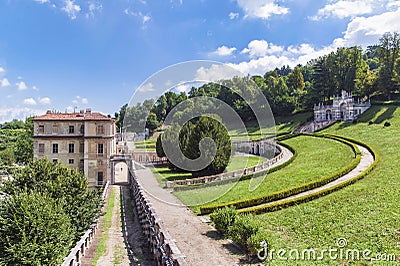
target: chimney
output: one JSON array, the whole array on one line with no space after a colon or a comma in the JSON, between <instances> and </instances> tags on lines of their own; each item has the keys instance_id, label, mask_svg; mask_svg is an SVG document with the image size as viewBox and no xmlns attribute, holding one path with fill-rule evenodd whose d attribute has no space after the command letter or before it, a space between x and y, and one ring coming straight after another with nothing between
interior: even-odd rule
<instances>
[{"instance_id":1,"label":"chimney","mask_svg":"<svg viewBox=\"0 0 400 266\"><path fill-rule=\"evenodd\" d=\"M91 114L91 109L89 108L87 108L86 111L87 114Z\"/></svg>"},{"instance_id":2,"label":"chimney","mask_svg":"<svg viewBox=\"0 0 400 266\"><path fill-rule=\"evenodd\" d=\"M80 114L84 114L84 110L80 110Z\"/></svg>"},{"instance_id":3,"label":"chimney","mask_svg":"<svg viewBox=\"0 0 400 266\"><path fill-rule=\"evenodd\" d=\"M52 114L52 111L51 110L47 110L46 113L47 114Z\"/></svg>"}]
</instances>

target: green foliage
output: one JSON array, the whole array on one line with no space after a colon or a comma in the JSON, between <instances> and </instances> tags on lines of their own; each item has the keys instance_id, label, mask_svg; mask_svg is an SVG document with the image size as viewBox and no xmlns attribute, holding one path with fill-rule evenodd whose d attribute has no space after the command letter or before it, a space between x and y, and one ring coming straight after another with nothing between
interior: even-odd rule
<instances>
[{"instance_id":1,"label":"green foliage","mask_svg":"<svg viewBox=\"0 0 400 266\"><path fill-rule=\"evenodd\" d=\"M228 234L231 239L240 246L245 249L248 250L248 239L259 231L261 227L261 223L260 222L257 218L252 215L238 215L235 220L233 224L229 229L229 230Z\"/></svg>"},{"instance_id":2,"label":"green foliage","mask_svg":"<svg viewBox=\"0 0 400 266\"><path fill-rule=\"evenodd\" d=\"M156 146L156 150L157 156L161 158L166 156L163 149L162 144L162 138L161 140L162 134L161 134L157 137Z\"/></svg>"},{"instance_id":3,"label":"green foliage","mask_svg":"<svg viewBox=\"0 0 400 266\"><path fill-rule=\"evenodd\" d=\"M263 248L262 244L263 242L267 242L268 238L268 234L266 232L263 228L260 228L256 233L250 236L247 240L247 246L250 254L253 255L257 255L258 251Z\"/></svg>"},{"instance_id":4,"label":"green foliage","mask_svg":"<svg viewBox=\"0 0 400 266\"><path fill-rule=\"evenodd\" d=\"M64 211L71 218L71 225L75 232L74 239L76 239L92 224L94 220L99 214L101 206L101 198L97 191L88 189L87 178L81 173L60 164L54 164L47 160L37 160L27 166L20 172L16 174L11 182L6 183L5 192L11 195L17 194L24 190L40 192L60 202Z\"/></svg>"},{"instance_id":5,"label":"green foliage","mask_svg":"<svg viewBox=\"0 0 400 266\"><path fill-rule=\"evenodd\" d=\"M185 151L184 153L188 158L193 159L200 157L200 150L199 145L201 140L205 138L210 138L214 141L216 148L216 154L214 158L210 164L204 169L200 171L195 173L195 175L211 175L220 173L224 171L229 162L232 148L230 138L228 133L225 127L221 123L214 119L207 117L201 117L194 127L193 130L189 130L190 134L186 142L181 144L186 145L186 147L182 149ZM210 149L209 145L205 145L206 149L203 151L207 159L205 159L211 161ZM184 140L182 135L182 140Z\"/></svg>"},{"instance_id":6,"label":"green foliage","mask_svg":"<svg viewBox=\"0 0 400 266\"><path fill-rule=\"evenodd\" d=\"M210 216L216 229L224 236L226 237L228 235L229 229L234 223L237 216L237 212L234 208L224 207L226 208L219 209L213 212Z\"/></svg>"},{"instance_id":7,"label":"green foliage","mask_svg":"<svg viewBox=\"0 0 400 266\"><path fill-rule=\"evenodd\" d=\"M15 161L15 157L14 152L11 148L7 148L3 150L0 150L0 163L1 167L2 165L11 166Z\"/></svg>"},{"instance_id":8,"label":"green foliage","mask_svg":"<svg viewBox=\"0 0 400 266\"><path fill-rule=\"evenodd\" d=\"M0 204L0 261L6 265L60 265L63 259L68 253L73 241L71 237L76 233L71 225L71 219L65 212L63 208L64 203L60 200L52 198L48 195L35 191L20 191Z\"/></svg>"}]
</instances>

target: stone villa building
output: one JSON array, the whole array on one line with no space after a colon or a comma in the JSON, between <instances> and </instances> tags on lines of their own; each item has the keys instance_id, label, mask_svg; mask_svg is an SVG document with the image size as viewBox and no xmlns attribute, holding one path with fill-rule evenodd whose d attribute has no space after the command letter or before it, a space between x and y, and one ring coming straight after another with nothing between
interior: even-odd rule
<instances>
[{"instance_id":1,"label":"stone villa building","mask_svg":"<svg viewBox=\"0 0 400 266\"><path fill-rule=\"evenodd\" d=\"M351 93L347 93L344 89L341 96L335 96L333 100L333 105L325 105L320 103L314 106L314 119L316 122L331 121L339 120L346 121L351 121L355 119L369 108L371 105L369 101L368 102L360 101L359 99L355 101Z\"/></svg>"},{"instance_id":2,"label":"stone villa building","mask_svg":"<svg viewBox=\"0 0 400 266\"><path fill-rule=\"evenodd\" d=\"M116 152L115 133L115 121L110 117L100 113L87 109L86 111L82 110L80 112L66 113L60 113L48 111L43 115L34 118L34 158L46 158L51 161L61 163L80 170L87 176L90 187L102 186L111 175L110 158Z\"/></svg>"}]
</instances>

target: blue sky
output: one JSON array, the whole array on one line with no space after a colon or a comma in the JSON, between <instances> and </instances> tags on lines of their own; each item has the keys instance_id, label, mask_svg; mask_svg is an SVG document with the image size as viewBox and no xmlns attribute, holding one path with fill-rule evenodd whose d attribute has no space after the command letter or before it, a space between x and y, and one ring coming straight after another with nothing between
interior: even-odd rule
<instances>
[{"instance_id":1,"label":"blue sky","mask_svg":"<svg viewBox=\"0 0 400 266\"><path fill-rule=\"evenodd\" d=\"M387 31L400 31L400 1L388 0L257 0L192 0L151 1L147 0L115 0L109 1L89 0L2 0L0 4L0 123L14 118L21 119L28 115L44 113L48 108L60 111L89 108L106 113L112 114L129 101L138 86L154 73L173 64L190 60L213 60L226 63L246 74L262 74L271 69L287 64L293 66L329 52L340 46L367 45L377 43L380 36Z\"/></svg>"}]
</instances>

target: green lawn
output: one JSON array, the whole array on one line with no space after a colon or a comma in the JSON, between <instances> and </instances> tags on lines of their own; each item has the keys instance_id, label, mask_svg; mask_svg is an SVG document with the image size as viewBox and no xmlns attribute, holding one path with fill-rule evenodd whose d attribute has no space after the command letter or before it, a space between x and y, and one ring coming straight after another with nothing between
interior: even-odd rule
<instances>
[{"instance_id":1,"label":"green lawn","mask_svg":"<svg viewBox=\"0 0 400 266\"><path fill-rule=\"evenodd\" d=\"M336 241L340 238L345 238L348 244L345 249L372 250L371 256L387 254L395 254L399 260L400 254L400 166L399 140L400 124L400 107L392 106L372 106L359 120L358 124L346 123L338 123L323 132L345 136L360 140L374 147L380 158L378 164L374 170L363 179L348 187L313 201L279 211L257 216L262 220L269 237L268 241L270 249L296 249L315 248L318 252L322 249L337 248ZM268 263L268 265L372 265L370 261L361 260L354 263L347 259L339 260L326 259L322 262L298 261L284 261L278 259ZM389 261L374 261L373 265L390 265ZM390 121L391 127L383 127L385 121ZM326 151L326 157L331 156ZM370 120L373 124L369 125Z\"/></svg>"},{"instance_id":2,"label":"green lawn","mask_svg":"<svg viewBox=\"0 0 400 266\"><path fill-rule=\"evenodd\" d=\"M246 180L233 184L218 185L205 188L185 191L174 192L177 197L187 205L192 207L195 212L199 212L199 204L221 203L226 202L269 194L284 189L299 185L322 177L338 170L352 161L354 155L350 147L342 143L327 139L304 136L293 138L283 142L289 145L295 149L298 153L298 157L291 164L279 171L266 175L259 186L254 191L249 191L250 186L254 187L252 180Z\"/></svg>"},{"instance_id":3,"label":"green lawn","mask_svg":"<svg viewBox=\"0 0 400 266\"><path fill-rule=\"evenodd\" d=\"M311 112L303 112L305 113L300 113L287 117L275 117L275 130L272 128L264 128L263 131L273 135L276 135L280 134L293 131L295 128L304 123L313 115ZM246 123L247 132L249 136L252 140L257 140L261 139L261 132L257 125L259 124L254 121ZM245 132L237 131L229 131L233 141L243 140Z\"/></svg>"},{"instance_id":4,"label":"green lawn","mask_svg":"<svg viewBox=\"0 0 400 266\"><path fill-rule=\"evenodd\" d=\"M142 141L138 141L134 142L135 146L135 149L140 150L142 150L155 151L156 143L156 138L151 138L153 139L149 139Z\"/></svg>"},{"instance_id":5,"label":"green lawn","mask_svg":"<svg viewBox=\"0 0 400 266\"><path fill-rule=\"evenodd\" d=\"M266 161L266 159L261 157L255 156L234 156L231 160L227 167L225 172L229 172L238 170L247 167L251 167ZM159 182L164 186L166 181L170 181L191 178L192 175L189 173L183 173L171 171L168 167L154 167L153 170Z\"/></svg>"}]
</instances>

